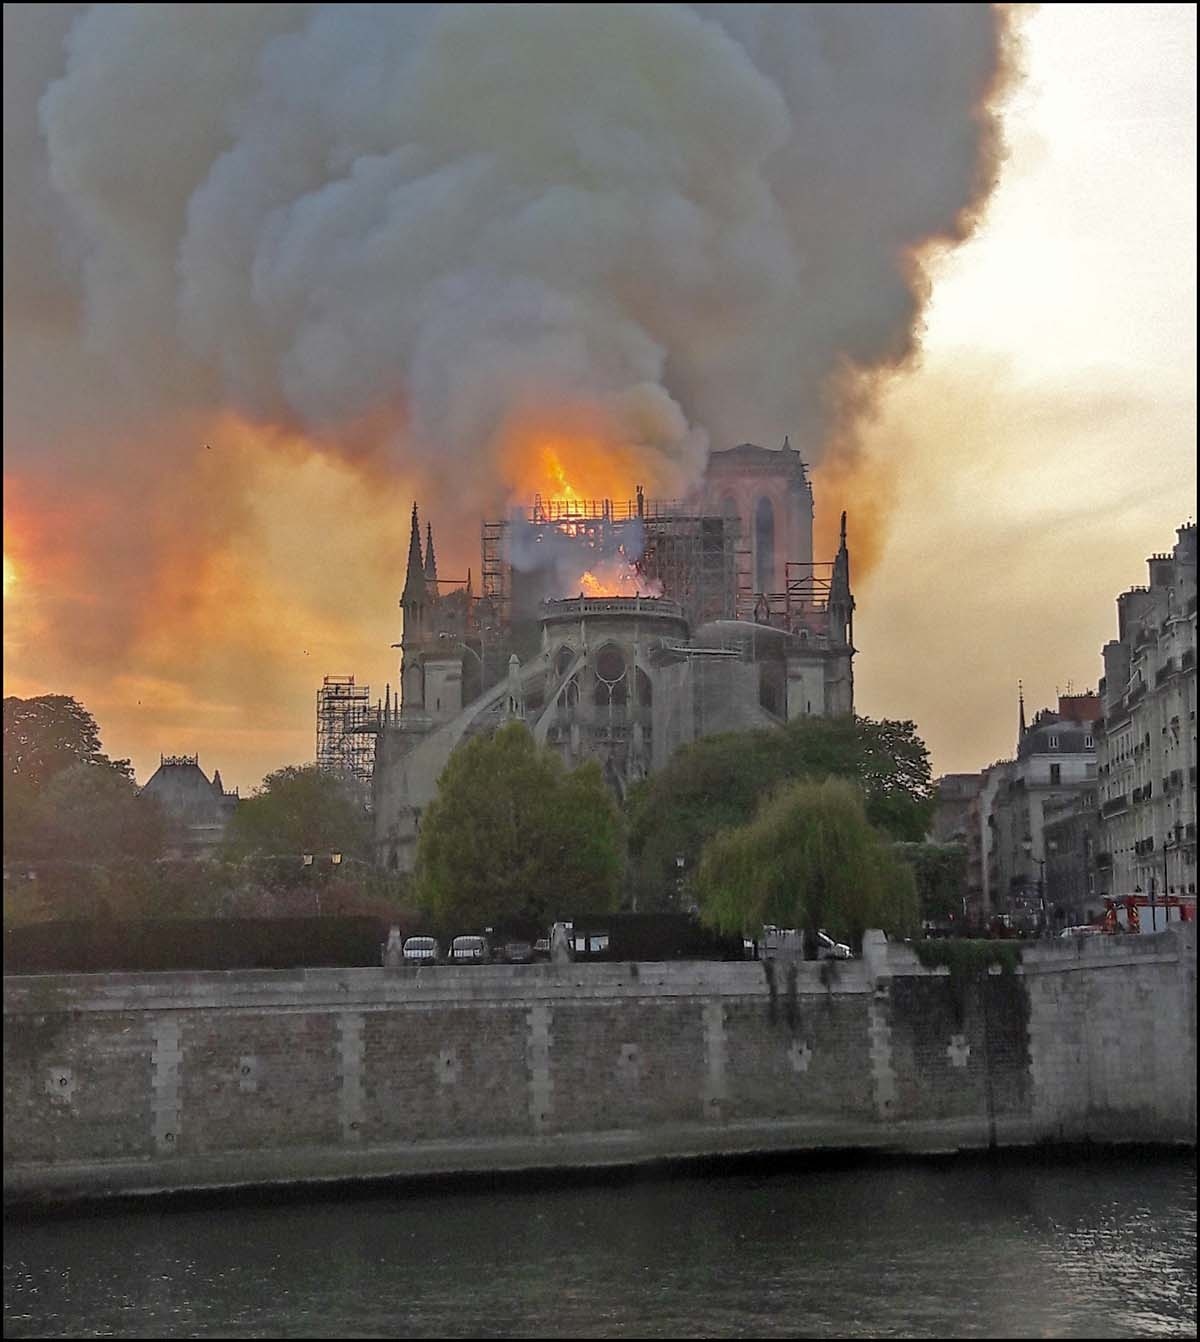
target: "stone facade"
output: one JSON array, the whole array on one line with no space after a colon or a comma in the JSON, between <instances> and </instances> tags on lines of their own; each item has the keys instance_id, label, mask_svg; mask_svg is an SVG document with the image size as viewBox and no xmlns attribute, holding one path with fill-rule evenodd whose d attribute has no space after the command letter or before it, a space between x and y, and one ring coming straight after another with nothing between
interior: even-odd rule
<instances>
[{"instance_id":1,"label":"stone facade","mask_svg":"<svg viewBox=\"0 0 1200 1342\"><path fill-rule=\"evenodd\" d=\"M142 788L142 793L155 798L169 818L175 823L178 838L177 855L202 856L215 850L222 842L229 819L239 800L237 791L226 792L218 769L210 781L199 767L197 756L160 756L160 766Z\"/></svg>"},{"instance_id":2,"label":"stone facade","mask_svg":"<svg viewBox=\"0 0 1200 1342\"><path fill-rule=\"evenodd\" d=\"M1095 860L1099 850L1100 829L1096 787L1091 787L1070 798L1047 804L1044 809L1045 887L1047 901L1067 925L1076 926L1095 921L1103 912L1102 901L1096 885Z\"/></svg>"},{"instance_id":3,"label":"stone facade","mask_svg":"<svg viewBox=\"0 0 1200 1342\"><path fill-rule=\"evenodd\" d=\"M1022 698L1016 759L1000 762L983 771L979 812L985 868L985 905L989 913L1006 915L1017 925L1029 930L1066 921L1066 911L1056 907L1046 881L1048 854L1045 831L1047 813L1095 789L1097 775L1096 742L1101 709L1099 697L1091 693L1059 697L1057 710L1041 710L1027 726Z\"/></svg>"},{"instance_id":4,"label":"stone facade","mask_svg":"<svg viewBox=\"0 0 1200 1342\"><path fill-rule=\"evenodd\" d=\"M471 734L493 731L502 721L524 720L538 741L559 751L569 766L596 758L617 795L665 764L677 748L712 733L774 726L798 717L853 713L853 601L844 514L840 550L829 565L812 563L812 493L804 463L787 443L777 452L748 444L712 455L700 498L683 508L639 498L627 517L609 501L577 513L538 501L520 536L525 570L506 571L501 549L484 549L483 570L490 592L477 599L470 585L445 593L439 588L430 529L423 554L415 504L404 593L399 702L378 720L372 793L377 859L385 868L412 870L421 813L435 795L438 778L455 747ZM533 602L536 620L522 615L536 594L568 582L572 548L608 561L635 534L644 547L645 571L629 569L626 576L662 594L560 594ZM743 558L763 589L745 587ZM738 538L749 538L750 550L736 553Z\"/></svg>"},{"instance_id":5,"label":"stone facade","mask_svg":"<svg viewBox=\"0 0 1200 1342\"><path fill-rule=\"evenodd\" d=\"M869 932L862 959L829 966L800 962L494 966L137 975L5 977L5 1198L70 1198L88 1194L346 1177L610 1163L729 1152L858 1147L918 1151L1057 1141L1196 1141L1196 926L1189 923L1155 936L1090 938L1029 944L1017 972L961 981L920 967L912 951Z\"/></svg>"},{"instance_id":6,"label":"stone facade","mask_svg":"<svg viewBox=\"0 0 1200 1342\"><path fill-rule=\"evenodd\" d=\"M1099 685L1105 711L1098 749L1101 840L1097 863L1098 893L1118 900L1134 895L1190 897L1193 911L1196 891L1196 635L1197 629L1196 526L1180 527L1172 553L1153 555L1148 561L1149 585L1130 589L1117 598L1118 637L1103 647L1104 677Z\"/></svg>"}]
</instances>

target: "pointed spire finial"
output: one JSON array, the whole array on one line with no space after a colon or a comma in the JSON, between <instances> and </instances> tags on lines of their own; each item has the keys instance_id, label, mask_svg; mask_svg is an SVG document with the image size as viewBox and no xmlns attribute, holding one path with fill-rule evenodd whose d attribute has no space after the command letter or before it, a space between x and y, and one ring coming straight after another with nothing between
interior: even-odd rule
<instances>
[{"instance_id":1,"label":"pointed spire finial","mask_svg":"<svg viewBox=\"0 0 1200 1342\"><path fill-rule=\"evenodd\" d=\"M788 451L792 450L790 443L790 435L786 434L783 445L783 450Z\"/></svg>"},{"instance_id":2,"label":"pointed spire finial","mask_svg":"<svg viewBox=\"0 0 1200 1342\"><path fill-rule=\"evenodd\" d=\"M401 600L402 605L420 605L424 602L425 588L424 564L421 549L419 522L417 506L415 500L412 508L410 542L404 591Z\"/></svg>"},{"instance_id":3,"label":"pointed spire finial","mask_svg":"<svg viewBox=\"0 0 1200 1342\"><path fill-rule=\"evenodd\" d=\"M1027 731L1024 699L1023 692L1023 682L1019 679L1018 683L1019 697L1019 739L1023 738Z\"/></svg>"},{"instance_id":4,"label":"pointed spire finial","mask_svg":"<svg viewBox=\"0 0 1200 1342\"><path fill-rule=\"evenodd\" d=\"M437 568L431 523L427 521L425 558L424 563L424 572L427 582L432 585L432 594L436 596Z\"/></svg>"},{"instance_id":5,"label":"pointed spire finial","mask_svg":"<svg viewBox=\"0 0 1200 1342\"><path fill-rule=\"evenodd\" d=\"M841 514L840 531L840 543L842 548L846 547L847 514L844 510Z\"/></svg>"}]
</instances>

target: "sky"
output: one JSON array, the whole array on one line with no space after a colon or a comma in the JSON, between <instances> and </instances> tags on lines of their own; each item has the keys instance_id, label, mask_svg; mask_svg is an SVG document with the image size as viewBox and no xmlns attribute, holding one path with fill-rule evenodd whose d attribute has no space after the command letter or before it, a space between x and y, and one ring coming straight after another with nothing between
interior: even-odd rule
<instances>
[{"instance_id":1,"label":"sky","mask_svg":"<svg viewBox=\"0 0 1200 1342\"><path fill-rule=\"evenodd\" d=\"M858 712L915 720L939 772L976 770L1014 750L1019 679L1030 711L1096 684L1118 592L1144 580L1146 556L1167 549L1195 507L1195 8L1050 4L1020 14L1019 77L993 78L995 31L967 6L961 28L932 38L879 8L840 21L704 6L602 18L586 53L646 71L593 113L610 135L575 126L570 165L550 134L588 76L569 12L541 6L517 36L487 30L495 15L321 14L303 6L213 6L165 21L111 9L82 18L5 6L5 694L72 693L96 715L108 753L130 757L144 782L162 754L194 753L245 794L271 769L313 758L316 692L323 674L354 674L377 694L396 679L397 608L414 494L434 523L442 574L478 567L478 522L498 483L529 480L528 461L561 440L585 492L589 442L626 470L626 447L654 488L673 488L713 445L791 438L815 459L819 534L829 542L846 507L855 584ZM486 87L497 42L564 77L528 103ZM336 87L339 58L362 80L356 96L315 103L312 90ZM421 70L390 86L389 43L421 53ZM987 121L968 113L985 84L1006 145L997 160ZM827 396L848 349L872 377ZM416 165L394 148L399 127L422 144ZM912 136L895 145L879 129L903 118ZM951 52L963 80L935 81ZM718 170L748 164L734 191ZM920 275L893 261L919 253Z\"/></svg>"},{"instance_id":2,"label":"sky","mask_svg":"<svg viewBox=\"0 0 1200 1342\"><path fill-rule=\"evenodd\" d=\"M1055 705L1057 693L1097 688L1103 643L1116 637L1116 595L1146 580L1145 558L1173 548L1176 527L1196 518L1196 10L1191 6L1046 5L1025 21L1025 75L1004 116L1010 155L981 232L946 260L934 286L920 371L896 381L870 437L878 453L888 455L894 502L882 561L858 591L856 694L859 711L874 716L905 716L917 721L938 772L971 772L1015 752L1018 681L1023 681L1028 712Z\"/></svg>"}]
</instances>

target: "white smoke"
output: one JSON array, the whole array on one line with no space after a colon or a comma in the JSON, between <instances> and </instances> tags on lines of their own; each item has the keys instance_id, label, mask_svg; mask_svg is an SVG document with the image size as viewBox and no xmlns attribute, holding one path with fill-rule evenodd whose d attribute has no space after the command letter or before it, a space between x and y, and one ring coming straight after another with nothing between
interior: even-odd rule
<instances>
[{"instance_id":1,"label":"white smoke","mask_svg":"<svg viewBox=\"0 0 1200 1342\"><path fill-rule=\"evenodd\" d=\"M912 354L925 290L916 254L928 241L961 239L992 185L998 139L988 101L1003 74L1006 15L986 5L233 5L93 6L75 18L62 46L63 6L5 6L45 74L18 80L20 151L6 155L6 200L28 215L5 241L6 320L64 310L63 285L72 286L83 340L143 395L181 404L222 406L336 439L366 421L385 425L386 447L405 461L463 473L479 500L504 485L504 429L532 407L581 405L606 422L615 441L644 449L657 476L694 471L707 442L778 441L786 429L811 461L854 414L863 378Z\"/></svg>"}]
</instances>

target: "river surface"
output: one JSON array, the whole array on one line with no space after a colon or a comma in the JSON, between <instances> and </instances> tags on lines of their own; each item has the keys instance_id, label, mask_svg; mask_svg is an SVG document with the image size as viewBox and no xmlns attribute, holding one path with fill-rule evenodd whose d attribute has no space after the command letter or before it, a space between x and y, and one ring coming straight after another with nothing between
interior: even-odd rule
<instances>
[{"instance_id":1,"label":"river surface","mask_svg":"<svg viewBox=\"0 0 1200 1342\"><path fill-rule=\"evenodd\" d=\"M135 1209L6 1224L4 1239L4 1332L8 1337L249 1338L587 1337L670 1338L724 1337L1097 1338L1195 1336L1197 1279L1196 1166L1194 1156L1115 1152L1087 1157L886 1163L620 1180L564 1187L406 1190L270 1205L241 1194L220 1206L141 1205Z\"/></svg>"}]
</instances>

